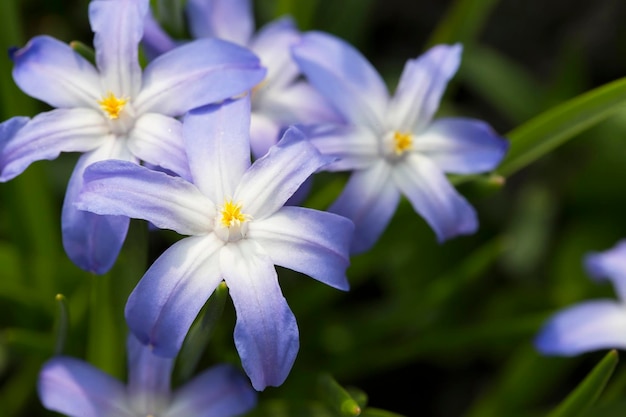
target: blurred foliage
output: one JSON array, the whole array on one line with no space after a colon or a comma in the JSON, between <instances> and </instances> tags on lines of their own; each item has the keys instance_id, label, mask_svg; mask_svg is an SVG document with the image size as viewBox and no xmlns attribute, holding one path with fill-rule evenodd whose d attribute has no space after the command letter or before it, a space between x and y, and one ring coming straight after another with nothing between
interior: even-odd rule
<instances>
[{"instance_id":1,"label":"blurred foliage","mask_svg":"<svg viewBox=\"0 0 626 417\"><path fill-rule=\"evenodd\" d=\"M370 0L256 0L255 11L261 23L290 12L304 29L328 30L354 43L378 67L393 90L405 60L416 56L431 43L464 43L463 64L447 94L442 112L485 119L512 141L511 154L498 175L454 180L477 208L481 224L479 233L438 245L432 232L404 200L382 239L371 252L355 257L349 270L351 292L343 293L290 271L280 270L282 290L298 320L301 337L300 355L286 384L260 393L260 406L251 416L293 417L357 415L373 417L416 416L525 417L559 415L585 393L598 400L584 416L622 416L626 411L626 370L611 352L603 362L601 353L566 359L541 357L530 345L542 321L556 310L580 300L609 295L611 289L591 283L582 269L581 258L586 251L607 249L623 236L626 229L625 157L626 110L622 104L626 90L626 62L625 4L617 0L565 2L473 0L440 1ZM168 232L148 231L145 223L135 222L116 268L105 276L95 277L78 270L63 254L59 226L61 201L76 155L64 155L56 161L35 163L24 174L0 187L0 417L53 415L41 409L34 386L40 366L62 345L66 354L88 359L116 377L125 375L123 303L134 285L158 254L178 237ZM0 46L6 50L44 32L63 40L91 44L86 0L2 0L0 7ZM240 363L232 342L234 311L228 297L206 305L207 322L195 324L212 328L203 356L193 352L193 362L178 365L180 377L218 362ZM32 115L47 108L22 94L10 79L11 63L6 55L0 61L0 110L4 119L17 114ZM307 205L324 209L337 195L345 178L319 175ZM598 366L579 389L575 387L599 361ZM553 410L575 388L565 405ZM163 7L176 7L176 2L161 1ZM615 374L601 394L611 369Z\"/></svg>"}]
</instances>

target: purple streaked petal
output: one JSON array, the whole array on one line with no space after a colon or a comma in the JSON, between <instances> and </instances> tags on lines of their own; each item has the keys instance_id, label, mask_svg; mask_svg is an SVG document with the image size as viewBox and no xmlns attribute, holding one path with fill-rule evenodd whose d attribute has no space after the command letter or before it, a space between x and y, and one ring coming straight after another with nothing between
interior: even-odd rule
<instances>
[{"instance_id":1,"label":"purple streaked petal","mask_svg":"<svg viewBox=\"0 0 626 417\"><path fill-rule=\"evenodd\" d=\"M38 114L11 138L7 138L0 155L1 181L7 181L22 173L31 163L40 160L51 160L57 158L61 152L86 152L96 149L108 140L113 140L106 122L99 112L91 109L78 108L74 109L58 109Z\"/></svg>"},{"instance_id":2,"label":"purple streaked petal","mask_svg":"<svg viewBox=\"0 0 626 417\"><path fill-rule=\"evenodd\" d=\"M186 115L183 126L183 135L193 179L193 181L204 194L217 204L222 204L225 198L232 198L237 185L250 165L250 148L249 141L250 109L249 94L239 100L228 100L221 104L208 106L194 110Z\"/></svg>"},{"instance_id":3,"label":"purple streaked petal","mask_svg":"<svg viewBox=\"0 0 626 417\"><path fill-rule=\"evenodd\" d=\"M626 240L621 240L612 248L602 252L593 252L585 256L584 262L587 272L595 279L599 281L606 280L610 280L612 283L619 298L626 303Z\"/></svg>"},{"instance_id":4,"label":"purple streaked petal","mask_svg":"<svg viewBox=\"0 0 626 417\"><path fill-rule=\"evenodd\" d=\"M266 70L260 66L258 58L245 48L217 39L203 39L194 41L176 48L160 56L149 64L144 72L143 88L137 97L135 104L138 113L154 112L172 116L179 116L192 109L239 95L249 90L263 79Z\"/></svg>"},{"instance_id":5,"label":"purple streaked petal","mask_svg":"<svg viewBox=\"0 0 626 417\"><path fill-rule=\"evenodd\" d=\"M8 143L10 143L19 131L31 120L29 117L21 116L15 116L1 123L0 124L0 173L4 168L4 159L5 149Z\"/></svg>"},{"instance_id":6,"label":"purple streaked petal","mask_svg":"<svg viewBox=\"0 0 626 417\"><path fill-rule=\"evenodd\" d=\"M244 201L243 211L257 219L261 219L274 213L282 207L285 203L297 190L304 181L321 167L329 163L332 159L321 155L299 130L295 128L289 128L278 143L263 157L255 161L243 176L233 198L234 201Z\"/></svg>"},{"instance_id":7,"label":"purple streaked petal","mask_svg":"<svg viewBox=\"0 0 626 417\"><path fill-rule=\"evenodd\" d=\"M13 71L13 78L22 91L31 96L45 102L53 107L65 108L82 107L98 108L98 101L101 97L99 74L92 64L77 53L68 45L49 36L38 36L33 38L13 55L13 60L15 64Z\"/></svg>"},{"instance_id":8,"label":"purple streaked petal","mask_svg":"<svg viewBox=\"0 0 626 417\"><path fill-rule=\"evenodd\" d=\"M138 57L138 46L143 34L143 23L149 4L147 0L93 0L89 5L89 18L92 29L95 33L94 40L94 46L96 54L96 63L102 77L103 96L110 92L119 97L135 97L141 86L141 70Z\"/></svg>"},{"instance_id":9,"label":"purple streaked petal","mask_svg":"<svg viewBox=\"0 0 626 417\"><path fill-rule=\"evenodd\" d=\"M355 228L351 248L351 253L361 253L370 249L382 234L394 214L400 200L400 192L391 179L391 167L382 159L367 169L354 171L341 194L328 210L346 217L354 222Z\"/></svg>"},{"instance_id":10,"label":"purple streaked petal","mask_svg":"<svg viewBox=\"0 0 626 417\"><path fill-rule=\"evenodd\" d=\"M378 134L384 134L383 119L389 98L387 89L383 81L372 65L366 60L360 52L343 40L321 32L309 32L303 36L301 41L292 47L293 55L301 70L312 84L335 108L346 120L354 124L368 127Z\"/></svg>"},{"instance_id":11,"label":"purple streaked petal","mask_svg":"<svg viewBox=\"0 0 626 417\"><path fill-rule=\"evenodd\" d=\"M182 123L174 118L155 113L148 113L140 116L137 120L128 140L127 145L131 152L139 159L152 165L164 168L179 175L188 180L192 180L183 140L182 129Z\"/></svg>"},{"instance_id":12,"label":"purple streaked petal","mask_svg":"<svg viewBox=\"0 0 626 417\"><path fill-rule=\"evenodd\" d=\"M209 200L192 184L181 178L172 176L162 172L154 171L142 166L124 161L109 160L97 163L87 169L84 176L85 183L76 204L77 208L99 214L125 216L147 220L162 229L170 229L185 235L203 235L212 231L212 220L216 213L214 204Z\"/></svg>"},{"instance_id":13,"label":"purple streaked petal","mask_svg":"<svg viewBox=\"0 0 626 417\"><path fill-rule=\"evenodd\" d=\"M73 358L65 357L56 357L45 363L39 375L38 388L39 397L45 408L65 414L71 417L108 417L112 416L127 417L132 417L136 415L129 407L126 397L125 387L117 380L87 363Z\"/></svg>"},{"instance_id":14,"label":"purple streaked petal","mask_svg":"<svg viewBox=\"0 0 626 417\"><path fill-rule=\"evenodd\" d=\"M381 160L379 139L368 129L357 126L349 126L329 124L303 126L303 129L310 141L322 154L332 156L338 160L323 168L328 171L341 171L366 169L372 166Z\"/></svg>"},{"instance_id":15,"label":"purple streaked petal","mask_svg":"<svg viewBox=\"0 0 626 417\"><path fill-rule=\"evenodd\" d=\"M338 289L347 290L349 286L345 273L349 263L349 252L354 226L352 222L344 217L330 213L299 207L283 207L277 213L263 220L251 222L247 236L259 243L268 254L274 264L294 270L310 276L319 281Z\"/></svg>"},{"instance_id":16,"label":"purple streaked petal","mask_svg":"<svg viewBox=\"0 0 626 417\"><path fill-rule=\"evenodd\" d=\"M421 215L434 231L439 242L460 235L474 233L478 227L478 222L475 210L454 188L449 182L441 170L429 159L416 153L408 153L404 161L399 161L395 166L392 172L394 182L411 203L416 212Z\"/></svg>"},{"instance_id":17,"label":"purple streaked petal","mask_svg":"<svg viewBox=\"0 0 626 417\"><path fill-rule=\"evenodd\" d=\"M164 252L151 266L130 295L125 308L126 320L132 332L142 343L150 345L154 353L161 356L170 357L176 356L189 329L201 308L222 279L219 257L219 251L225 243L213 234L209 235L188 237L176 243Z\"/></svg>"},{"instance_id":18,"label":"purple streaked petal","mask_svg":"<svg viewBox=\"0 0 626 417\"><path fill-rule=\"evenodd\" d=\"M220 259L225 280L235 307L237 318L234 335L235 344L241 358L243 367L250 378L254 388L260 391L269 386L279 386L284 382L292 367L299 348L298 330L295 318L281 292L276 271L271 260L258 243L248 239L243 239L234 244L224 246Z\"/></svg>"},{"instance_id":19,"label":"purple streaked petal","mask_svg":"<svg viewBox=\"0 0 626 417\"><path fill-rule=\"evenodd\" d=\"M546 322L535 339L535 346L541 354L548 355L574 356L582 353L601 349L626 348L626 306L610 300L598 300L580 303L557 313Z\"/></svg>"},{"instance_id":20,"label":"purple streaked petal","mask_svg":"<svg viewBox=\"0 0 626 417\"><path fill-rule=\"evenodd\" d=\"M191 33L194 38L218 38L233 42L240 45L247 45L252 35L254 28L253 8L250 0L188 0L186 10Z\"/></svg>"},{"instance_id":21,"label":"purple streaked petal","mask_svg":"<svg viewBox=\"0 0 626 417\"><path fill-rule=\"evenodd\" d=\"M420 134L421 129L426 127L439 107L439 103L449 81L456 72L460 64L462 47L459 43L454 45L439 45L435 46L416 59L407 61L394 96L389 103L387 114L388 128L404 132Z\"/></svg>"},{"instance_id":22,"label":"purple streaked petal","mask_svg":"<svg viewBox=\"0 0 626 417\"><path fill-rule=\"evenodd\" d=\"M257 112L251 114L250 125L250 146L252 154L256 160L267 153L271 147L275 145L279 139L279 135L282 127L271 118Z\"/></svg>"},{"instance_id":23,"label":"purple streaked petal","mask_svg":"<svg viewBox=\"0 0 626 417\"><path fill-rule=\"evenodd\" d=\"M137 162L135 158L128 152L123 142L112 137L103 145L97 149L81 156L75 168L69 181L62 209L62 231L63 245L68 256L76 265L85 270L98 274L106 273L113 266L125 239L129 223L129 218L125 216L101 216L93 213L80 210L75 205L83 184L83 173L88 166L95 162L107 159L122 159Z\"/></svg>"},{"instance_id":24,"label":"purple streaked petal","mask_svg":"<svg viewBox=\"0 0 626 417\"><path fill-rule=\"evenodd\" d=\"M415 151L428 157L444 172L462 174L469 174L485 172L492 170L500 163L508 149L508 142L494 132L488 124L480 120L460 118L445 118L436 120L421 133L415 137L414 146Z\"/></svg>"},{"instance_id":25,"label":"purple streaked petal","mask_svg":"<svg viewBox=\"0 0 626 417\"><path fill-rule=\"evenodd\" d=\"M163 29L154 17L150 9L144 19L144 27L143 36L141 42L144 51L147 57L150 61L162 54L176 47L177 43Z\"/></svg>"},{"instance_id":26,"label":"purple streaked petal","mask_svg":"<svg viewBox=\"0 0 626 417\"><path fill-rule=\"evenodd\" d=\"M238 416L252 409L257 404L256 394L245 377L230 365L218 365L200 374L176 391L172 402L166 413L166 417L233 417Z\"/></svg>"}]
</instances>

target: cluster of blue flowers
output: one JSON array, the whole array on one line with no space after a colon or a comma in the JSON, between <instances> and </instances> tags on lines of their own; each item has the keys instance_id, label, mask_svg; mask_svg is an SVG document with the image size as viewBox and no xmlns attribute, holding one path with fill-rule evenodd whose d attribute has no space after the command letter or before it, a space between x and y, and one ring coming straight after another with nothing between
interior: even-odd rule
<instances>
[{"instance_id":1,"label":"cluster of blue flowers","mask_svg":"<svg viewBox=\"0 0 626 417\"><path fill-rule=\"evenodd\" d=\"M244 370L256 391L283 384L293 366L299 347L298 325L279 287L275 265L295 270L340 290L349 289L346 273L351 255L372 249L390 221L403 194L431 227L439 241L477 231L477 213L449 182L445 174L472 174L492 171L504 157L509 144L482 121L464 118L433 119L447 84L460 66L461 45L440 45L407 62L394 95L390 95L380 75L359 52L343 40L321 32L300 33L288 17L268 24L255 34L250 0L187 0L191 42L174 41L152 18L148 0L92 0L88 11L94 37L95 65L66 44L44 35L33 38L23 48L12 51L14 81L25 93L55 108L33 118L15 117L0 124L0 181L9 181L35 161L55 158L62 152L83 152L68 183L61 220L65 252L78 267L101 275L112 268L123 244L131 218L145 219L154 225L187 236L168 249L149 268L127 301L129 379L127 387L86 363L69 357L52 358L40 374L39 393L45 407L72 416L232 416L253 408L257 397L243 376L227 365L209 369L171 394L169 380L174 361L193 321L217 286L225 281L238 315L233 337ZM322 170L351 172L344 190L326 212L295 206L306 193L309 177ZM616 324L626 320L616 305L605 303L602 308ZM139 62L140 42L151 62L142 69ZM554 337L551 333L541 338L540 344L550 351ZM558 328L577 317L567 316L553 324ZM588 329L570 337L583 341Z\"/></svg>"}]
</instances>

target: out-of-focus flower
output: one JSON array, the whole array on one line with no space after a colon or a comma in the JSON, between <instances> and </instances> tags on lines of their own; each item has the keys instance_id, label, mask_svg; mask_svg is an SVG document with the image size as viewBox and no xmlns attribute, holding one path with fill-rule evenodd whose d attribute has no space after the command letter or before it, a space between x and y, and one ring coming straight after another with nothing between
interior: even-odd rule
<instances>
[{"instance_id":1,"label":"out-of-focus flower","mask_svg":"<svg viewBox=\"0 0 626 417\"><path fill-rule=\"evenodd\" d=\"M247 47L258 56L267 70L266 78L252 89L252 110L250 139L253 155L257 158L265 154L269 148L277 142L282 131L290 125L341 121L340 117L332 108L306 81L299 79L301 74L291 55L290 46L299 41L301 35L291 18L286 17L269 23L254 34L254 23L251 0L188 0L186 8L190 32L194 38L221 38ZM167 51L177 44L158 24L151 15L148 15L147 30L142 41L150 56L156 56Z\"/></svg>"},{"instance_id":2,"label":"out-of-focus flower","mask_svg":"<svg viewBox=\"0 0 626 417\"><path fill-rule=\"evenodd\" d=\"M338 215L304 208L283 206L286 201L311 174L329 162L329 158L321 155L297 129L288 129L281 140L267 154L250 165L249 138L250 102L247 96L218 106L210 106L192 111L184 118L183 131L193 183L122 161L102 161L86 169L84 187L77 207L102 214L121 215L148 220L158 227L170 229L189 237L182 239L162 254L148 270L130 296L126 306L126 319L133 333L144 343L150 345L156 354L171 356L175 355L198 312L219 283L224 280L228 286L237 314L234 338L244 368L258 390L282 384L291 369L299 347L299 337L295 318L281 292L274 264L308 275L335 288L348 290L345 272L349 263L348 252L353 229L352 221Z\"/></svg>"},{"instance_id":3,"label":"out-of-focus flower","mask_svg":"<svg viewBox=\"0 0 626 417\"><path fill-rule=\"evenodd\" d=\"M171 51L150 63L142 73L138 59L138 45L143 33L143 23L149 0L93 0L89 7L89 17L94 34L96 68L66 44L47 36L35 37L23 48L13 52L15 82L24 92L58 109L37 115L21 129L1 136L0 181L7 181L20 174L34 161L55 158L62 152L83 152L70 179L62 211L63 244L68 255L80 268L97 273L105 273L113 265L126 235L129 219L123 216L104 217L77 210L73 204L82 185L82 176L86 167L97 160L118 159L136 162L142 161L166 169L188 178L189 170L182 142L180 122L175 118L196 107L219 101L248 90L262 79L265 73L256 57L244 48L216 39L199 40Z\"/></svg>"},{"instance_id":4,"label":"out-of-focus flower","mask_svg":"<svg viewBox=\"0 0 626 417\"><path fill-rule=\"evenodd\" d=\"M130 335L127 342L128 366L129 372L127 386L104 372L83 361L74 358L61 356L52 359L45 363L39 375L38 388L40 400L46 408L73 417L232 417L242 414L252 409L256 404L256 393L241 374L229 365L219 365L203 372L175 391L171 392L170 379L175 359L156 357L149 349Z\"/></svg>"},{"instance_id":5,"label":"out-of-focus flower","mask_svg":"<svg viewBox=\"0 0 626 417\"><path fill-rule=\"evenodd\" d=\"M325 169L353 172L343 192L329 210L350 218L355 222L355 235L352 247L353 252L365 252L377 241L392 217L403 193L434 231L440 242L457 235L474 233L478 225L474 208L453 188L444 173L469 174L492 170L502 159L508 147L507 142L482 121L463 118L444 118L432 121L448 81L458 69L462 49L460 45L441 45L433 47L419 58L407 61L394 97L390 97L383 80L367 60L349 44L333 36L319 32L303 34L302 41L293 47L294 58L312 85L329 101L348 123L343 126L325 126L312 131L314 144L323 154L336 156L340 160Z\"/></svg>"},{"instance_id":6,"label":"out-of-focus flower","mask_svg":"<svg viewBox=\"0 0 626 417\"><path fill-rule=\"evenodd\" d=\"M617 294L618 300L603 299L592 301L583 302L558 312L545 323L535 339L535 345L539 352L548 355L571 356L590 351L602 349L626 349L626 240L622 240L611 249L604 252L587 254L584 261L587 270L593 279L601 281L607 280L611 281Z\"/></svg>"}]
</instances>

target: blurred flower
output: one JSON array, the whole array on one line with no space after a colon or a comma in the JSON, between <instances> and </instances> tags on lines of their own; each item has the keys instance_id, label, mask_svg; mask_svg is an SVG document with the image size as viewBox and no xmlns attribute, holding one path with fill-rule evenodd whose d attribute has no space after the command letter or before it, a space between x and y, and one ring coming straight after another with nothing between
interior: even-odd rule
<instances>
[{"instance_id":1,"label":"blurred flower","mask_svg":"<svg viewBox=\"0 0 626 417\"><path fill-rule=\"evenodd\" d=\"M251 410L256 404L256 394L248 384L244 377L229 365L220 365L205 371L172 393L169 382L175 360L156 356L130 334L127 341L128 365L129 372L128 382L126 386L106 373L83 361L69 357L55 357L44 364L39 376L38 389L40 400L47 409L59 412L72 417L144 417L148 416L161 417L233 417Z\"/></svg>"},{"instance_id":2,"label":"blurred flower","mask_svg":"<svg viewBox=\"0 0 626 417\"><path fill-rule=\"evenodd\" d=\"M130 296L126 306L126 318L131 329L142 342L151 345L157 355L175 356L198 312L222 279L228 286L237 314L234 338L244 368L258 390L282 384L291 368L299 348L299 337L295 318L281 292L274 264L306 274L335 288L346 290L348 286L345 271L349 263L348 252L353 226L348 219L334 214L298 207L282 206L308 176L329 162L295 129L288 129L282 140L263 157L250 166L249 138L250 101L246 97L192 111L184 118L183 132L193 183L122 161L103 161L86 169L85 184L77 207L102 214L123 215L148 220L157 226L191 236L178 242L161 255L146 273Z\"/></svg>"},{"instance_id":3,"label":"blurred flower","mask_svg":"<svg viewBox=\"0 0 626 417\"><path fill-rule=\"evenodd\" d=\"M138 44L142 35L144 17L148 7L148 0L95 0L90 3L89 16L94 35L96 68L66 44L47 36L34 37L25 47L14 52L14 80L23 91L57 109L39 114L13 135L1 135L2 151L0 155L0 181L7 181L20 174L34 161L55 158L62 152L83 152L70 179L62 211L63 244L68 255L80 268L97 273L105 273L113 265L126 235L129 219L122 216L104 217L77 210L73 204L82 185L82 175L88 164L105 159L120 159L136 163L143 161L172 171L184 177L190 177L181 136L181 124L176 118L190 109L221 100L246 91L261 80L265 73L255 56L243 48L218 40L197 41L176 49L149 64L142 74L138 59Z\"/></svg>"},{"instance_id":4,"label":"blurred flower","mask_svg":"<svg viewBox=\"0 0 626 417\"><path fill-rule=\"evenodd\" d=\"M622 240L611 249L604 252L588 254L585 258L585 266L592 278L601 281L610 280L615 288L619 301L605 299L583 302L560 311L546 322L535 339L535 346L542 354L570 356L594 350L615 348L626 349L626 240Z\"/></svg>"},{"instance_id":5,"label":"blurred flower","mask_svg":"<svg viewBox=\"0 0 626 417\"><path fill-rule=\"evenodd\" d=\"M353 219L355 226L355 235L352 246L352 252L365 252L377 241L395 212L401 193L407 197L415 209L434 230L440 242L457 235L474 233L478 225L475 210L450 184L444 173L467 174L489 171L496 167L509 145L484 122L465 118L445 118L432 120L448 82L460 65L461 45L434 47L418 58L407 62L395 94L391 99L383 81L371 64L352 46L333 36L319 32L309 32L293 48L294 58L310 82L349 123L343 126L322 126L311 131L313 143L323 154L337 156L339 160L325 169L337 171L349 170L353 172L343 192L329 210Z\"/></svg>"},{"instance_id":6,"label":"blurred flower","mask_svg":"<svg viewBox=\"0 0 626 417\"><path fill-rule=\"evenodd\" d=\"M299 41L301 35L290 17L286 17L269 23L254 34L254 19L250 0L188 0L186 8L190 32L194 38L206 38L215 37L230 41L247 47L258 56L267 70L266 78L252 89L252 111L250 141L253 155L257 158L265 154L269 148L277 142L281 133L287 126L299 123L340 122L341 118L317 92L305 81L300 79L300 71L291 56L290 46ZM142 42L149 56L155 57L167 51L177 44L158 24L151 15L147 15L147 25L150 29L145 32Z\"/></svg>"}]
</instances>

